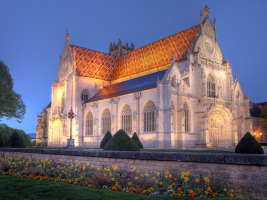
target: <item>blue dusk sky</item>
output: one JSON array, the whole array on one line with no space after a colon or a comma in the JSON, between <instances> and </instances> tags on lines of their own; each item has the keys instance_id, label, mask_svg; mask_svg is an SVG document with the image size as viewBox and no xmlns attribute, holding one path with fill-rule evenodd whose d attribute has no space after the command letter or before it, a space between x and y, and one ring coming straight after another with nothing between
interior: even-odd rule
<instances>
[{"instance_id":1,"label":"blue dusk sky","mask_svg":"<svg viewBox=\"0 0 267 200\"><path fill-rule=\"evenodd\" d=\"M138 48L196 25L200 22L199 13L207 4L210 12L209 16L212 21L216 16L217 24L217 38L225 58L229 57L229 62L233 69L233 76L236 70L245 96L250 95L251 102L262 102L267 101L266 82L267 68L266 64L267 26L267 1L255 0L251 1L241 0L213 0L209 1L199 0L192 1L164 0L93 0L78 0L74 1L64 0L45 0L41 1L17 0L8 1L0 0L1 11L0 16L0 58L9 68L14 81L14 90L21 95L27 107L27 112L22 123L18 123L13 119L9 120L3 119L1 123L5 123L11 127L21 129L28 133L36 133L37 115L51 102L51 87L57 76L59 64L59 57L62 53L65 41L65 31L69 28L70 38L70 44L108 53L110 43L117 43L120 38L124 45L133 42L136 48Z\"/></svg>"}]
</instances>

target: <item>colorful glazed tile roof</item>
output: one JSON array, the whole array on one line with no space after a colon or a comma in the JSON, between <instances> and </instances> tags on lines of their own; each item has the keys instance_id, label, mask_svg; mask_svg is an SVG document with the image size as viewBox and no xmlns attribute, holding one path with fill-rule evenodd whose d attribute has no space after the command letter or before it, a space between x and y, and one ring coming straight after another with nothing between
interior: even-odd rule
<instances>
[{"instance_id":1,"label":"colorful glazed tile roof","mask_svg":"<svg viewBox=\"0 0 267 200\"><path fill-rule=\"evenodd\" d=\"M105 53L72 45L69 46L72 53L74 47L75 51L76 71L77 75L110 81L110 80L114 80L142 72L159 67L166 65L171 63L172 57L172 53L175 52L176 61L186 59L188 48L190 48L198 32L200 25L198 25L191 28L185 30L142 47L132 51L129 53L116 57Z\"/></svg>"}]
</instances>

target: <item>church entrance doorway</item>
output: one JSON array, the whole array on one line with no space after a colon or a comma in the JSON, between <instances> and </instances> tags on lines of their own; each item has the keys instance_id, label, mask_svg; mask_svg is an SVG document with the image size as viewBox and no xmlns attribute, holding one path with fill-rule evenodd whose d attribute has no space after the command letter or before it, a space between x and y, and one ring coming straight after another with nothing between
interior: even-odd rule
<instances>
[{"instance_id":1,"label":"church entrance doorway","mask_svg":"<svg viewBox=\"0 0 267 200\"><path fill-rule=\"evenodd\" d=\"M226 147L231 146L231 128L229 116L228 118L227 115L223 109L222 112L211 112L209 118L209 124L208 128L209 128L208 138L208 142L210 147Z\"/></svg>"}]
</instances>

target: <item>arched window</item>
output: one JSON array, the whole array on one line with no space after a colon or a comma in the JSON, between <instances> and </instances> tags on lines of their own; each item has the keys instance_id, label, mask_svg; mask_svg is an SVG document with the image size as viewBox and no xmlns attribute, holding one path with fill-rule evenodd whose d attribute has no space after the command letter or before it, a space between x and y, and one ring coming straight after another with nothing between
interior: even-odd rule
<instances>
[{"instance_id":1,"label":"arched window","mask_svg":"<svg viewBox=\"0 0 267 200\"><path fill-rule=\"evenodd\" d=\"M131 133L132 131L132 114L130 106L127 103L123 108L121 112L121 117L122 129L127 133Z\"/></svg>"},{"instance_id":2,"label":"arched window","mask_svg":"<svg viewBox=\"0 0 267 200\"><path fill-rule=\"evenodd\" d=\"M64 110L65 98L65 92L63 92L61 99L61 109L60 110L62 114Z\"/></svg>"},{"instance_id":3,"label":"arched window","mask_svg":"<svg viewBox=\"0 0 267 200\"><path fill-rule=\"evenodd\" d=\"M86 117L86 130L85 135L93 135L93 116L91 112L89 112Z\"/></svg>"},{"instance_id":4,"label":"arched window","mask_svg":"<svg viewBox=\"0 0 267 200\"><path fill-rule=\"evenodd\" d=\"M102 115L102 134L105 134L109 131L111 131L111 115L109 109L106 108L103 112Z\"/></svg>"},{"instance_id":5,"label":"arched window","mask_svg":"<svg viewBox=\"0 0 267 200\"><path fill-rule=\"evenodd\" d=\"M176 75L174 75L171 80L171 85L174 89L176 86Z\"/></svg>"},{"instance_id":6,"label":"arched window","mask_svg":"<svg viewBox=\"0 0 267 200\"><path fill-rule=\"evenodd\" d=\"M187 102L186 101L184 105L185 119L185 124L184 122L185 128L185 132L189 132L189 107Z\"/></svg>"},{"instance_id":7,"label":"arched window","mask_svg":"<svg viewBox=\"0 0 267 200\"><path fill-rule=\"evenodd\" d=\"M215 84L215 80L214 76L210 74L208 77L207 82L207 96L210 97L215 98L215 87L216 89Z\"/></svg>"},{"instance_id":8,"label":"arched window","mask_svg":"<svg viewBox=\"0 0 267 200\"><path fill-rule=\"evenodd\" d=\"M88 100L89 100L90 96L90 94L88 90L86 89L84 89L81 94L81 100L84 102Z\"/></svg>"},{"instance_id":9,"label":"arched window","mask_svg":"<svg viewBox=\"0 0 267 200\"><path fill-rule=\"evenodd\" d=\"M144 109L144 132L151 132L156 131L156 121L155 114L156 108L155 104L152 101L148 101L145 106Z\"/></svg>"}]
</instances>

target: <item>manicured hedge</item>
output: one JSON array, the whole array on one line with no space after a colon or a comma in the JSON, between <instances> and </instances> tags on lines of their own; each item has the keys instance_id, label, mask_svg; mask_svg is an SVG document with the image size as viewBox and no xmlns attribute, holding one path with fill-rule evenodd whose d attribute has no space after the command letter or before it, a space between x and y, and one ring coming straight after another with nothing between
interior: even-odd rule
<instances>
[{"instance_id":1,"label":"manicured hedge","mask_svg":"<svg viewBox=\"0 0 267 200\"><path fill-rule=\"evenodd\" d=\"M120 129L109 141L105 146L103 149L104 150L122 151L140 151L139 147L138 146L129 136L124 130Z\"/></svg>"},{"instance_id":2,"label":"manicured hedge","mask_svg":"<svg viewBox=\"0 0 267 200\"><path fill-rule=\"evenodd\" d=\"M251 134L252 133L247 132L242 138L237 145L235 149L235 153L239 153L254 154L264 154L264 151L260 144L257 141Z\"/></svg>"},{"instance_id":3,"label":"manicured hedge","mask_svg":"<svg viewBox=\"0 0 267 200\"><path fill-rule=\"evenodd\" d=\"M102 148L103 150L104 147L109 141L112 137L111 133L109 132L111 131L108 131L103 138L100 144L100 148Z\"/></svg>"},{"instance_id":4,"label":"manicured hedge","mask_svg":"<svg viewBox=\"0 0 267 200\"><path fill-rule=\"evenodd\" d=\"M143 150L143 146L136 133L137 132L135 132L132 137L132 138L141 150L142 148Z\"/></svg>"}]
</instances>

